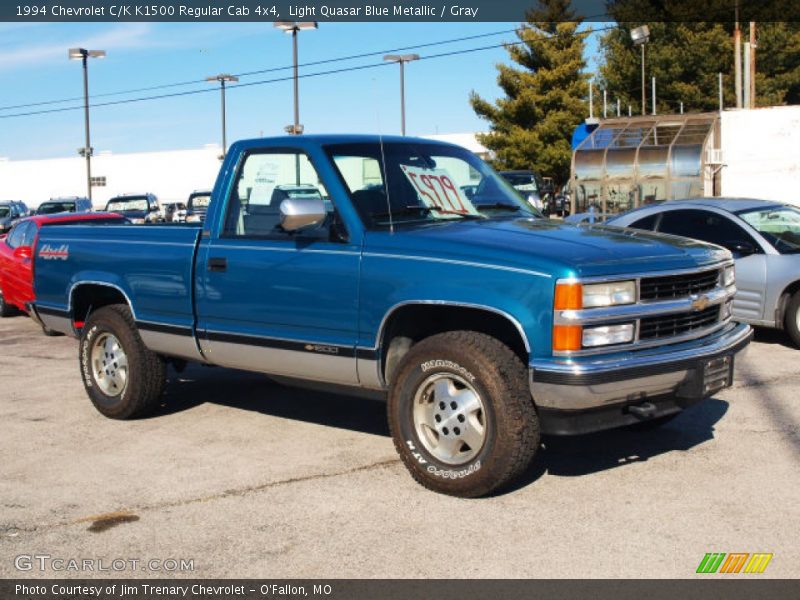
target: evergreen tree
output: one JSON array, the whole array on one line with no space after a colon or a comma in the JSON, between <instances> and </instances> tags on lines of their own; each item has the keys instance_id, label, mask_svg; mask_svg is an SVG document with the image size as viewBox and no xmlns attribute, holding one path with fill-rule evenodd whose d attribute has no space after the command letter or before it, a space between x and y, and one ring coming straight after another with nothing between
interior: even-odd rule
<instances>
[{"instance_id":1,"label":"evergreen tree","mask_svg":"<svg viewBox=\"0 0 800 600\"><path fill-rule=\"evenodd\" d=\"M540 9L529 12L517 32L520 43L508 45L506 49L512 61L521 68L498 63L498 84L505 95L492 104L473 92L470 97L471 104L477 115L490 122L490 132L478 136L480 142L495 154L494 166L504 169L533 169L542 175L553 177L557 184L563 184L569 177L571 158L571 137L574 129L587 115L588 76L585 72L584 50L586 33L577 31L581 21L569 10L570 0L540 0Z\"/></svg>"},{"instance_id":2,"label":"evergreen tree","mask_svg":"<svg viewBox=\"0 0 800 600\"><path fill-rule=\"evenodd\" d=\"M718 74L723 73L723 94L725 107L735 106L733 22L647 22L651 35L646 48L646 113L651 112L651 78L656 77L657 95L657 109L659 113L677 113L682 101L686 112L711 111L719 109L718 90ZM783 22L757 23L756 80L756 104L760 106L800 102L800 24ZM643 23L620 21L619 27L608 32L600 39L605 59L600 68L599 87L607 89L610 101L620 99L623 105L631 104L634 114L641 114L641 48L633 47L629 31ZM749 23L742 23L742 42L749 40ZM725 9L734 16L728 4Z\"/></svg>"}]
</instances>

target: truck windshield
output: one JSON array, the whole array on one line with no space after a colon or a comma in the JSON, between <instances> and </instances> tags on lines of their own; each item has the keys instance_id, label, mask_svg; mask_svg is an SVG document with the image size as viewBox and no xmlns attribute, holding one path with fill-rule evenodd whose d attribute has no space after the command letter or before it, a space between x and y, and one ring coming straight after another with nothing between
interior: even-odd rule
<instances>
[{"instance_id":1,"label":"truck windshield","mask_svg":"<svg viewBox=\"0 0 800 600\"><path fill-rule=\"evenodd\" d=\"M748 223L755 229L777 250L783 254L789 254L800 253L800 212L797 208L785 206L766 209L758 209L738 212L738 216Z\"/></svg>"},{"instance_id":2,"label":"truck windshield","mask_svg":"<svg viewBox=\"0 0 800 600\"><path fill-rule=\"evenodd\" d=\"M210 203L210 194L200 194L198 195L192 195L189 199L189 209L192 210L203 209L207 209Z\"/></svg>"},{"instance_id":3,"label":"truck windshield","mask_svg":"<svg viewBox=\"0 0 800 600\"><path fill-rule=\"evenodd\" d=\"M383 144L369 143L337 144L326 148L348 189L351 200L367 227L379 229L394 225L514 216L542 216L530 208L514 189L474 154L462 148L441 144L413 142L388 142Z\"/></svg>"},{"instance_id":4,"label":"truck windshield","mask_svg":"<svg viewBox=\"0 0 800 600\"><path fill-rule=\"evenodd\" d=\"M63 212L75 212L75 202L45 202L37 210L37 214L41 215L46 214L53 214Z\"/></svg>"},{"instance_id":5,"label":"truck windshield","mask_svg":"<svg viewBox=\"0 0 800 600\"><path fill-rule=\"evenodd\" d=\"M145 197L128 197L124 198L117 198L110 200L106 207L106 211L111 212L148 211L148 199Z\"/></svg>"}]
</instances>

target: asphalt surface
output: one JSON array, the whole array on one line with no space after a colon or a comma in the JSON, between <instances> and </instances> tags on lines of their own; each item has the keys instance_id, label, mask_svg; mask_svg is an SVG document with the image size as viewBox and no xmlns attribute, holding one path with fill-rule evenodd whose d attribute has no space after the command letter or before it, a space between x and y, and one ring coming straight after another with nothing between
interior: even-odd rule
<instances>
[{"instance_id":1,"label":"asphalt surface","mask_svg":"<svg viewBox=\"0 0 800 600\"><path fill-rule=\"evenodd\" d=\"M532 468L518 486L490 499L464 500L435 495L414 483L395 455L381 402L283 387L260 375L192 366L179 376L171 371L163 408L152 418L129 422L110 421L93 410L79 378L76 340L47 337L25 316L0 320L0 577L162 576L290 578L380 578L692 577L705 552L770 552L775 555L762 577L797 577L800 554L800 377L799 354L779 332L761 331L737 367L736 385L688 411L658 432L615 431L568 439L547 439ZM44 555L57 559L91 560L96 569L126 560L123 572L64 572L71 564L24 557ZM192 561L193 570L173 572L169 559Z\"/></svg>"}]
</instances>

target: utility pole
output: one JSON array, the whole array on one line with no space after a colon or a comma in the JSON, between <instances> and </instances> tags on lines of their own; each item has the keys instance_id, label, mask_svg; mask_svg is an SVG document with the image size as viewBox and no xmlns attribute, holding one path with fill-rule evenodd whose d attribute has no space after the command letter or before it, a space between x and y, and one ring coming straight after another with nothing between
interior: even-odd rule
<instances>
[{"instance_id":1,"label":"utility pole","mask_svg":"<svg viewBox=\"0 0 800 600\"><path fill-rule=\"evenodd\" d=\"M736 108L742 108L742 89L741 40L741 33L739 21L739 2L737 0L735 6L735 19L734 42L734 66L735 68L734 81L736 100Z\"/></svg>"},{"instance_id":2,"label":"utility pole","mask_svg":"<svg viewBox=\"0 0 800 600\"><path fill-rule=\"evenodd\" d=\"M756 39L756 23L752 21L750 23L750 86L750 104L749 108L756 108L756 50L757 46Z\"/></svg>"}]
</instances>

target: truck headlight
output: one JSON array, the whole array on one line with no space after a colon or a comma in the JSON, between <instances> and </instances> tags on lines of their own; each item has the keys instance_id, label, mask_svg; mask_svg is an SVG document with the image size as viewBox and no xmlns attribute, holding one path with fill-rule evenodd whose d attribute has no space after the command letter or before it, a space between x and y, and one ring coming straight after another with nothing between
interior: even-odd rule
<instances>
[{"instance_id":1,"label":"truck headlight","mask_svg":"<svg viewBox=\"0 0 800 600\"><path fill-rule=\"evenodd\" d=\"M725 267L723 271L723 286L727 287L731 286L735 284L735 269L734 265L730 265Z\"/></svg>"},{"instance_id":2,"label":"truck headlight","mask_svg":"<svg viewBox=\"0 0 800 600\"><path fill-rule=\"evenodd\" d=\"M633 342L634 336L634 327L633 323L621 324L584 328L582 335L582 343L583 347L592 347Z\"/></svg>"},{"instance_id":3,"label":"truck headlight","mask_svg":"<svg viewBox=\"0 0 800 600\"><path fill-rule=\"evenodd\" d=\"M567 281L560 282L556 285L554 310L579 310L585 308L592 308L631 304L636 302L636 284L634 280L624 281L611 282L592 284L583 284Z\"/></svg>"},{"instance_id":4,"label":"truck headlight","mask_svg":"<svg viewBox=\"0 0 800 600\"><path fill-rule=\"evenodd\" d=\"M634 281L622 281L620 282L614 282L583 285L582 298L582 302L583 308L603 307L610 306L630 304L634 303L636 299L636 285Z\"/></svg>"}]
</instances>

